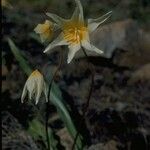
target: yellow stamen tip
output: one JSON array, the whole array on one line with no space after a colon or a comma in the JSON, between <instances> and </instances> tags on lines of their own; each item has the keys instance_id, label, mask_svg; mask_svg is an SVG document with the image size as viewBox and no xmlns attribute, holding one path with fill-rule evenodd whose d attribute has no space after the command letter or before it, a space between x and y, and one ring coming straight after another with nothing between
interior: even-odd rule
<instances>
[{"instance_id":1,"label":"yellow stamen tip","mask_svg":"<svg viewBox=\"0 0 150 150\"><path fill-rule=\"evenodd\" d=\"M63 31L64 39L70 44L78 44L83 40L85 39L88 31L87 27L81 22L77 21L73 20L75 21L70 21L65 23L63 27Z\"/></svg>"}]
</instances>

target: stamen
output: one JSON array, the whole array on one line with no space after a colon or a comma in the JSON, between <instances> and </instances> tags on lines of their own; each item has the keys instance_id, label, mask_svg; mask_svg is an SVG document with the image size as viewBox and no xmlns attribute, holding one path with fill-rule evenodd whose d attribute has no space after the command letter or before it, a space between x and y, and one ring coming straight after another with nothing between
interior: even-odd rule
<instances>
[{"instance_id":1,"label":"stamen","mask_svg":"<svg viewBox=\"0 0 150 150\"><path fill-rule=\"evenodd\" d=\"M87 27L84 26L84 24L77 22L68 22L70 23L66 23L63 28L64 39L70 44L77 44L81 43L82 40L85 39L87 34L86 35L87 31Z\"/></svg>"}]
</instances>

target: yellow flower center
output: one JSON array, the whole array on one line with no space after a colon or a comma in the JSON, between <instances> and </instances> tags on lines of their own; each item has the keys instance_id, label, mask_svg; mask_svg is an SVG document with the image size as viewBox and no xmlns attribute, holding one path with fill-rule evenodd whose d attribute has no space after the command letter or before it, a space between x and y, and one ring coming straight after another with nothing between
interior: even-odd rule
<instances>
[{"instance_id":1,"label":"yellow flower center","mask_svg":"<svg viewBox=\"0 0 150 150\"><path fill-rule=\"evenodd\" d=\"M88 30L86 26L81 22L77 21L72 21L70 22L66 22L63 27L63 31L64 39L70 44L79 44L82 40L86 38L87 34L87 30Z\"/></svg>"},{"instance_id":2,"label":"yellow flower center","mask_svg":"<svg viewBox=\"0 0 150 150\"><path fill-rule=\"evenodd\" d=\"M43 75L37 70L36 70L32 72L30 76L33 77L38 77Z\"/></svg>"}]
</instances>

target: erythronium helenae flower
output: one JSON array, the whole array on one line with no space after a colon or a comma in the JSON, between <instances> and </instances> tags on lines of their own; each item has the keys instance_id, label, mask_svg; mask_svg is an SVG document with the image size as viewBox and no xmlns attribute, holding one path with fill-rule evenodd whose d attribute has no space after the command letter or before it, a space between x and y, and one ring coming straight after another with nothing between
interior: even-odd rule
<instances>
[{"instance_id":1,"label":"erythronium helenae flower","mask_svg":"<svg viewBox=\"0 0 150 150\"><path fill-rule=\"evenodd\" d=\"M46 13L59 27L61 30L61 32L59 36L53 41L48 45L44 52L45 53L50 52L54 47L63 45L67 45L69 49L68 57L67 62L70 63L77 51L79 51L81 47L85 48L87 50L95 52L101 54L104 52L93 45L90 42L89 34L94 31L97 27L109 18L111 14L111 11L107 13L99 18L95 19L92 19L84 20L83 9L80 0L75 0L77 6L76 7L71 19L64 19L54 14L50 13Z\"/></svg>"},{"instance_id":2,"label":"erythronium helenae flower","mask_svg":"<svg viewBox=\"0 0 150 150\"><path fill-rule=\"evenodd\" d=\"M41 24L38 24L34 30L38 35L39 33L42 42L44 42L50 40L52 38L53 32L56 28L56 24L53 24L51 21L47 20L46 19L45 23Z\"/></svg>"},{"instance_id":3,"label":"erythronium helenae flower","mask_svg":"<svg viewBox=\"0 0 150 150\"><path fill-rule=\"evenodd\" d=\"M21 102L23 103L26 96L28 94L29 99L31 99L33 98L34 95L35 97L36 102L35 103L37 104L41 96L42 92L44 92L46 100L47 101L48 101L47 96L47 90L46 83L45 83L43 75L37 70L35 70L35 72L34 70L28 78L24 86L23 92L22 93Z\"/></svg>"}]
</instances>

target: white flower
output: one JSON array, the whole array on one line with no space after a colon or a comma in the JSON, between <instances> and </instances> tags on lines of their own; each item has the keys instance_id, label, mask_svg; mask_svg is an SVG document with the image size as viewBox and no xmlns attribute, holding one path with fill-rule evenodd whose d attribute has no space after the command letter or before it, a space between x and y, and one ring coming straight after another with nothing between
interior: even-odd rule
<instances>
[{"instance_id":1,"label":"white flower","mask_svg":"<svg viewBox=\"0 0 150 150\"><path fill-rule=\"evenodd\" d=\"M35 72L34 70L28 78L26 82L22 93L21 102L23 103L25 98L28 92L28 95L29 99L32 99L34 95L35 98L36 103L35 101L36 105L37 104L41 96L42 92L44 92L46 100L47 101L48 101L47 98L47 90L46 83L45 83L43 75L37 70L35 70Z\"/></svg>"},{"instance_id":2,"label":"white flower","mask_svg":"<svg viewBox=\"0 0 150 150\"><path fill-rule=\"evenodd\" d=\"M104 53L102 52L104 51L100 50L90 43L90 41L89 34L95 30L96 28L110 17L111 11L99 18L95 19L88 19L86 22L84 19L83 10L80 0L75 0L77 6L76 7L71 19L64 19L54 14L50 13L46 13L61 29L62 31L58 37L52 42L48 45L44 52L44 53L48 52L52 49L57 46L63 45L67 45L69 49L68 58L67 62L70 63L74 56L76 52L80 50L81 47L85 48L87 50L96 52L100 54Z\"/></svg>"},{"instance_id":3,"label":"white flower","mask_svg":"<svg viewBox=\"0 0 150 150\"><path fill-rule=\"evenodd\" d=\"M51 39L51 38L53 34L53 26L52 22L51 22L47 20L46 20L44 24L38 24L34 30L38 35L39 33L42 42L44 42L50 39Z\"/></svg>"}]
</instances>

